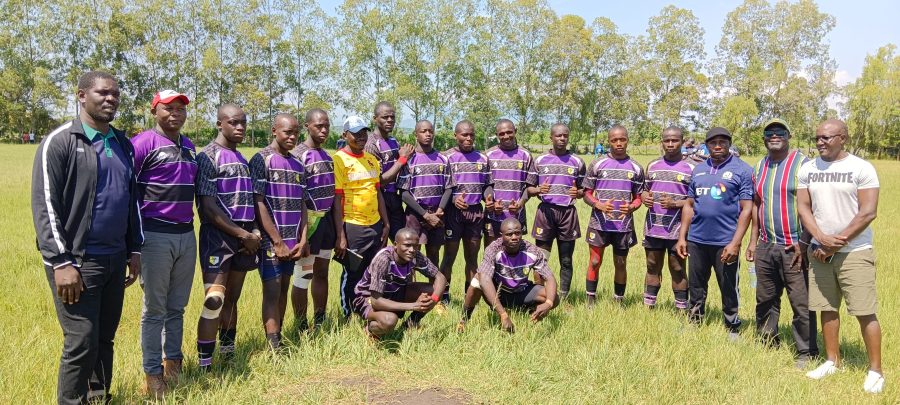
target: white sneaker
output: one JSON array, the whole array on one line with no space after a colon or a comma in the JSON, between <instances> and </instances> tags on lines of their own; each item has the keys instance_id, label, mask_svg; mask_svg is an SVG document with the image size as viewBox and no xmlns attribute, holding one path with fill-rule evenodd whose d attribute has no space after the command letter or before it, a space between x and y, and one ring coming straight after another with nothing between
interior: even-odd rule
<instances>
[{"instance_id":1,"label":"white sneaker","mask_svg":"<svg viewBox=\"0 0 900 405\"><path fill-rule=\"evenodd\" d=\"M884 386L885 380L883 376L879 373L871 370L869 370L865 379L863 387L865 392L873 394L877 394L882 392Z\"/></svg>"},{"instance_id":2,"label":"white sneaker","mask_svg":"<svg viewBox=\"0 0 900 405\"><path fill-rule=\"evenodd\" d=\"M820 380L839 371L839 370L835 365L833 361L828 360L815 369L806 373L806 377L816 380Z\"/></svg>"}]
</instances>

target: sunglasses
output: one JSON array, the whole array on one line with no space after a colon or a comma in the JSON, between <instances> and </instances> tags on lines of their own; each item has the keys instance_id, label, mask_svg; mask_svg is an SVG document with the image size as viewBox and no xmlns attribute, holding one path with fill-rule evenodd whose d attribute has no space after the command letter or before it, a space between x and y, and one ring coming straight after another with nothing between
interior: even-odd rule
<instances>
[{"instance_id":1,"label":"sunglasses","mask_svg":"<svg viewBox=\"0 0 900 405\"><path fill-rule=\"evenodd\" d=\"M789 135L789 131L783 128L775 128L773 129L768 129L763 131L763 134L765 138L770 138L774 136L785 138Z\"/></svg>"}]
</instances>

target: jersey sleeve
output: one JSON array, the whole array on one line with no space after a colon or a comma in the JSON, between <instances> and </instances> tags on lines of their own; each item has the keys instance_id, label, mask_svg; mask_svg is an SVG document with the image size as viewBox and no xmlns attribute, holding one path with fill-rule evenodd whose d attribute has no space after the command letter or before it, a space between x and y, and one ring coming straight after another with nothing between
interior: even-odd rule
<instances>
[{"instance_id":1,"label":"jersey sleeve","mask_svg":"<svg viewBox=\"0 0 900 405\"><path fill-rule=\"evenodd\" d=\"M578 159L579 166L576 171L575 188L582 189L586 174L586 167L583 160Z\"/></svg>"},{"instance_id":2,"label":"jersey sleeve","mask_svg":"<svg viewBox=\"0 0 900 405\"><path fill-rule=\"evenodd\" d=\"M347 178L347 169L344 160L339 153L335 153L333 157L334 180L335 182L335 194L343 194L344 188L348 181Z\"/></svg>"},{"instance_id":3,"label":"jersey sleeve","mask_svg":"<svg viewBox=\"0 0 900 405\"><path fill-rule=\"evenodd\" d=\"M754 193L754 186L752 178L752 170L749 165L745 165L746 170L744 172L741 176L740 182L739 197L740 200L752 200Z\"/></svg>"},{"instance_id":4,"label":"jersey sleeve","mask_svg":"<svg viewBox=\"0 0 900 405\"><path fill-rule=\"evenodd\" d=\"M257 152L251 159L248 165L249 165L250 173L253 186L253 190L255 194L265 196L268 182L267 179L265 164L265 160L261 154Z\"/></svg>"},{"instance_id":5,"label":"jersey sleeve","mask_svg":"<svg viewBox=\"0 0 900 405\"><path fill-rule=\"evenodd\" d=\"M217 193L216 181L217 173L215 165L207 153L201 153L197 155L197 162L198 170L195 183L196 183L196 193L200 196L215 196Z\"/></svg>"},{"instance_id":6,"label":"jersey sleeve","mask_svg":"<svg viewBox=\"0 0 900 405\"><path fill-rule=\"evenodd\" d=\"M632 181L632 189L631 191L633 195L639 195L643 188L645 180L645 172L643 168L636 162L634 162L636 173L634 178Z\"/></svg>"},{"instance_id":7,"label":"jersey sleeve","mask_svg":"<svg viewBox=\"0 0 900 405\"><path fill-rule=\"evenodd\" d=\"M388 272L391 264L390 253L388 250L380 250L372 260L366 270L369 274L369 290L373 292L383 293L386 282L385 274Z\"/></svg>"},{"instance_id":8,"label":"jersey sleeve","mask_svg":"<svg viewBox=\"0 0 900 405\"><path fill-rule=\"evenodd\" d=\"M593 160L590 164L586 169L585 176L582 184L585 189L589 189L593 190L596 186L597 179L596 176L596 172L597 160Z\"/></svg>"},{"instance_id":9,"label":"jersey sleeve","mask_svg":"<svg viewBox=\"0 0 900 405\"><path fill-rule=\"evenodd\" d=\"M495 263L494 261L496 256L499 251L501 245L493 243L487 247L484 252L483 258L477 270L478 274L484 274L490 277L493 277L495 270Z\"/></svg>"},{"instance_id":10,"label":"jersey sleeve","mask_svg":"<svg viewBox=\"0 0 900 405\"><path fill-rule=\"evenodd\" d=\"M397 189L404 190L409 190L410 182L411 178L410 167L412 164L416 153L410 156L407 164L402 166L397 176L395 184Z\"/></svg>"},{"instance_id":11,"label":"jersey sleeve","mask_svg":"<svg viewBox=\"0 0 900 405\"><path fill-rule=\"evenodd\" d=\"M530 153L527 153L527 161L525 166L526 174L525 183L530 186L536 186L538 183L538 173L536 167L535 162Z\"/></svg>"},{"instance_id":12,"label":"jersey sleeve","mask_svg":"<svg viewBox=\"0 0 900 405\"><path fill-rule=\"evenodd\" d=\"M533 245L530 245L528 251L536 256L536 260L533 266L533 270L542 277L546 279L553 277L552 271L549 266L547 260L546 256L542 250Z\"/></svg>"},{"instance_id":13,"label":"jersey sleeve","mask_svg":"<svg viewBox=\"0 0 900 405\"><path fill-rule=\"evenodd\" d=\"M430 261L427 257L420 252L416 252L415 263L415 269L420 273L429 278L435 277L439 270L435 264Z\"/></svg>"}]
</instances>

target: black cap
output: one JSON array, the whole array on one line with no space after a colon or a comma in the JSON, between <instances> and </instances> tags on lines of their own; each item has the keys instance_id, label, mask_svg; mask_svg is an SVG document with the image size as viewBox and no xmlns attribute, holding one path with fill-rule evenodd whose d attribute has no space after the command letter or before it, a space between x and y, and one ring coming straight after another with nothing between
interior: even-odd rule
<instances>
[{"instance_id":1,"label":"black cap","mask_svg":"<svg viewBox=\"0 0 900 405\"><path fill-rule=\"evenodd\" d=\"M732 136L728 130L724 128L720 127L714 127L709 129L706 134L705 141L708 141L713 138L717 136L724 136L731 140Z\"/></svg>"}]
</instances>

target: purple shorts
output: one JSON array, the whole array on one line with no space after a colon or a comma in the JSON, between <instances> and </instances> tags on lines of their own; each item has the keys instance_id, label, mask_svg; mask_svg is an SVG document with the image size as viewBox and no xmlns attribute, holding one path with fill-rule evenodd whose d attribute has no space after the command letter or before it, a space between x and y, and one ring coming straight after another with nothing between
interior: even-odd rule
<instances>
[{"instance_id":1,"label":"purple shorts","mask_svg":"<svg viewBox=\"0 0 900 405\"><path fill-rule=\"evenodd\" d=\"M481 204L470 205L466 210L460 210L452 205L447 210L444 217L445 225L445 239L448 241L459 241L460 239L473 240L480 240L482 236L482 229L484 225L484 215L483 208Z\"/></svg>"},{"instance_id":2,"label":"purple shorts","mask_svg":"<svg viewBox=\"0 0 900 405\"><path fill-rule=\"evenodd\" d=\"M562 241L571 241L576 240L581 237L579 220L577 211L574 206L560 206L543 202L539 204L534 220L532 231L532 236L535 240L546 241L552 241L555 239Z\"/></svg>"}]
</instances>

